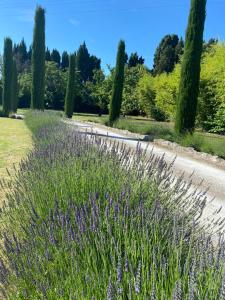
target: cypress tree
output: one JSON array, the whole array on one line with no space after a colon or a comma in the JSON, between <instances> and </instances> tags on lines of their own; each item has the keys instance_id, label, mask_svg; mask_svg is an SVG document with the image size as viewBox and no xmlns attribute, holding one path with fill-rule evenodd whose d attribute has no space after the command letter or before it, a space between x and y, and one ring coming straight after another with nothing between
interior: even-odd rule
<instances>
[{"instance_id":1,"label":"cypress tree","mask_svg":"<svg viewBox=\"0 0 225 300\"><path fill-rule=\"evenodd\" d=\"M197 102L199 90L200 72L201 54L202 54L204 26L206 14L206 0L191 0L191 6L186 35L184 54L182 64L181 73L181 77L178 96L177 102L177 106L175 127L176 133L183 134L187 132L193 132L195 125L196 114L197 106Z\"/></svg>"},{"instance_id":2,"label":"cypress tree","mask_svg":"<svg viewBox=\"0 0 225 300\"><path fill-rule=\"evenodd\" d=\"M32 54L32 82L31 105L31 109L39 109L44 110L44 100L45 78L45 11L42 7L38 6L36 9L35 20L35 24L33 37Z\"/></svg>"},{"instance_id":3,"label":"cypress tree","mask_svg":"<svg viewBox=\"0 0 225 300\"><path fill-rule=\"evenodd\" d=\"M93 80L93 71L96 69L101 69L101 60L99 59L95 56L90 54L88 50L85 41L79 48L77 51L76 56L76 65L80 75L80 79L82 82L91 81Z\"/></svg>"},{"instance_id":4,"label":"cypress tree","mask_svg":"<svg viewBox=\"0 0 225 300\"><path fill-rule=\"evenodd\" d=\"M28 51L27 54L27 58L30 62L32 58L32 46L30 46Z\"/></svg>"},{"instance_id":5,"label":"cypress tree","mask_svg":"<svg viewBox=\"0 0 225 300\"><path fill-rule=\"evenodd\" d=\"M145 60L144 59L142 56L139 57L136 51L135 53L131 53L131 54L128 60L128 66L129 68L134 67L136 67L138 65L143 65Z\"/></svg>"},{"instance_id":6,"label":"cypress tree","mask_svg":"<svg viewBox=\"0 0 225 300\"><path fill-rule=\"evenodd\" d=\"M85 41L79 48L77 52L76 59L76 64L77 68L80 73L80 78L82 82L85 82L89 80L90 70L90 55L87 48Z\"/></svg>"},{"instance_id":7,"label":"cypress tree","mask_svg":"<svg viewBox=\"0 0 225 300\"><path fill-rule=\"evenodd\" d=\"M68 78L66 95L65 102L65 114L68 118L72 118L74 106L74 99L75 81L75 56L73 53L69 58L69 71Z\"/></svg>"},{"instance_id":8,"label":"cypress tree","mask_svg":"<svg viewBox=\"0 0 225 300\"><path fill-rule=\"evenodd\" d=\"M59 68L61 61L61 56L58 50L57 49L53 49L51 53L51 61L55 62Z\"/></svg>"},{"instance_id":9,"label":"cypress tree","mask_svg":"<svg viewBox=\"0 0 225 300\"><path fill-rule=\"evenodd\" d=\"M15 113L17 112L18 96L18 75L16 62L17 61L13 60L12 78L12 86L11 103L11 111Z\"/></svg>"},{"instance_id":10,"label":"cypress tree","mask_svg":"<svg viewBox=\"0 0 225 300\"><path fill-rule=\"evenodd\" d=\"M119 117L122 102L122 98L124 79L124 75L125 55L125 43L122 39L119 43L117 55L116 65L114 77L113 86L112 98L111 99L110 106L109 123L112 125L115 120Z\"/></svg>"},{"instance_id":11,"label":"cypress tree","mask_svg":"<svg viewBox=\"0 0 225 300\"><path fill-rule=\"evenodd\" d=\"M51 54L49 49L47 47L45 55L45 60L47 61L51 61Z\"/></svg>"},{"instance_id":12,"label":"cypress tree","mask_svg":"<svg viewBox=\"0 0 225 300\"><path fill-rule=\"evenodd\" d=\"M64 70L69 67L69 56L67 52L65 50L62 54L61 68Z\"/></svg>"},{"instance_id":13,"label":"cypress tree","mask_svg":"<svg viewBox=\"0 0 225 300\"><path fill-rule=\"evenodd\" d=\"M12 40L9 38L5 38L4 43L4 47L3 66L3 115L7 117L9 116L9 113L11 109L11 105L12 85L12 72L13 64L12 45Z\"/></svg>"}]
</instances>

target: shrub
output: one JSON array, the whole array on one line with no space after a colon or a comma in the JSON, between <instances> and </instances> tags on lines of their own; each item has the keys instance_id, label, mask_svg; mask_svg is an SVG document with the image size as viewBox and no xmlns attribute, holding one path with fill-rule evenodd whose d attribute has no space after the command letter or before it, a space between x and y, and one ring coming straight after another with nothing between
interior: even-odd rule
<instances>
[{"instance_id":1,"label":"shrub","mask_svg":"<svg viewBox=\"0 0 225 300\"><path fill-rule=\"evenodd\" d=\"M199 97L198 116L198 122L205 130L209 130L213 132L223 133L224 131L225 98L224 88L225 84L225 43L218 43L210 47L209 51L204 54L202 62L201 73L200 93Z\"/></svg>"},{"instance_id":2,"label":"shrub","mask_svg":"<svg viewBox=\"0 0 225 300\"><path fill-rule=\"evenodd\" d=\"M129 67L127 64L125 67L124 84L123 97L121 110L123 114L128 115L132 114L133 115L138 115L140 112L140 107L138 99L137 86L140 79L143 75L145 72L145 67L139 64L134 67Z\"/></svg>"},{"instance_id":3,"label":"shrub","mask_svg":"<svg viewBox=\"0 0 225 300\"><path fill-rule=\"evenodd\" d=\"M185 134L181 139L180 144L183 146L187 147L191 147L195 149L197 151L201 151L204 143L204 138L198 135L192 134Z\"/></svg>"},{"instance_id":4,"label":"shrub","mask_svg":"<svg viewBox=\"0 0 225 300\"><path fill-rule=\"evenodd\" d=\"M165 105L162 109L162 105L158 105L157 98L159 96L158 91L159 93L157 86L157 80L149 74L145 72L145 74L139 81L137 89L137 92L139 96L140 105L140 109L143 111L150 117L157 121L165 121L168 117L165 110Z\"/></svg>"}]
</instances>

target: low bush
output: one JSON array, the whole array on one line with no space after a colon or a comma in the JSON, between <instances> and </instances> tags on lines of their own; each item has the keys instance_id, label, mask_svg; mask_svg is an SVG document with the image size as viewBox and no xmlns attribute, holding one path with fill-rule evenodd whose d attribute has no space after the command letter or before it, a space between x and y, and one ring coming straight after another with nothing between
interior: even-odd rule
<instances>
[{"instance_id":1,"label":"low bush","mask_svg":"<svg viewBox=\"0 0 225 300\"><path fill-rule=\"evenodd\" d=\"M203 136L198 135L194 134L187 134L180 138L179 143L183 146L187 147L191 147L195 149L197 151L201 151L202 148L204 144L204 140Z\"/></svg>"},{"instance_id":2,"label":"low bush","mask_svg":"<svg viewBox=\"0 0 225 300\"><path fill-rule=\"evenodd\" d=\"M33 112L26 115L26 122L33 132L35 137L34 149L21 164L20 169L10 184L7 197L8 201L1 214L1 232L4 246L0 261L0 282L3 294L10 299L207 299L222 299L224 295L224 243L222 238L215 248L210 237L206 234L200 219L205 206L205 195L198 192L189 192L189 183L185 183L182 178L176 179L171 172L171 167L166 164L163 158L157 158L152 154L148 159L138 145L135 153L118 144L76 132L75 128L62 122L57 115Z\"/></svg>"}]
</instances>

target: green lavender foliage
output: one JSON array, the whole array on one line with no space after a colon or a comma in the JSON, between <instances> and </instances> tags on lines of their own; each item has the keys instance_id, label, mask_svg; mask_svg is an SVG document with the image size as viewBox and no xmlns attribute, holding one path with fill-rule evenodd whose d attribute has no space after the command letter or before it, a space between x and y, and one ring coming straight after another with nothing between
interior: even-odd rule
<instances>
[{"instance_id":1,"label":"green lavender foliage","mask_svg":"<svg viewBox=\"0 0 225 300\"><path fill-rule=\"evenodd\" d=\"M200 72L200 66L203 43L203 38L204 26L206 14L206 0L192 0L187 30L186 33L186 37L184 54L181 71L181 77L178 96L177 105L176 119L175 126L177 133L182 134L186 132L193 132L195 125L196 114L197 106L197 102L199 90Z\"/></svg>"},{"instance_id":2,"label":"green lavender foliage","mask_svg":"<svg viewBox=\"0 0 225 300\"><path fill-rule=\"evenodd\" d=\"M3 115L7 117L9 116L9 113L11 109L11 104L12 84L12 72L13 64L12 45L12 41L11 39L7 37L4 41L4 47L3 66Z\"/></svg>"},{"instance_id":3,"label":"green lavender foliage","mask_svg":"<svg viewBox=\"0 0 225 300\"><path fill-rule=\"evenodd\" d=\"M122 102L122 98L124 81L124 75L125 55L125 43L122 39L119 43L117 55L116 67L115 70L113 86L112 96L110 104L110 109L109 120L110 124L114 124L113 123L119 116Z\"/></svg>"},{"instance_id":4,"label":"green lavender foliage","mask_svg":"<svg viewBox=\"0 0 225 300\"><path fill-rule=\"evenodd\" d=\"M19 87L18 84L18 74L16 62L17 61L13 60L13 64L12 81L12 86L11 103L11 111L15 113L17 112L18 98Z\"/></svg>"},{"instance_id":5,"label":"green lavender foliage","mask_svg":"<svg viewBox=\"0 0 225 300\"><path fill-rule=\"evenodd\" d=\"M31 109L37 109L44 110L44 101L45 79L45 11L42 7L38 6L36 9L35 20L35 24L33 37L32 54L32 82L31 105Z\"/></svg>"},{"instance_id":6,"label":"green lavender foliage","mask_svg":"<svg viewBox=\"0 0 225 300\"><path fill-rule=\"evenodd\" d=\"M75 56L73 53L69 58L69 70L67 88L65 102L65 114L68 118L72 118L74 106L74 99L75 81Z\"/></svg>"}]
</instances>

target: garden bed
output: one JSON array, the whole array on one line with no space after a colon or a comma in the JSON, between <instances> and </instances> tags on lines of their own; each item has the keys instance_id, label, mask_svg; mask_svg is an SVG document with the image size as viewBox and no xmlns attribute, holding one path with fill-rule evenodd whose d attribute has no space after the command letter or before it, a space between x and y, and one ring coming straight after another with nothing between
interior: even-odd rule
<instances>
[{"instance_id":1,"label":"garden bed","mask_svg":"<svg viewBox=\"0 0 225 300\"><path fill-rule=\"evenodd\" d=\"M15 299L184 299L219 299L224 296L224 245L222 238L216 248L213 244L211 238L205 234L199 219L206 204L204 194L194 193L188 194L189 184L180 179L175 179L171 172L171 167L167 165L163 159L152 156L146 160L140 148L131 156L130 150L113 142L109 144L95 136L89 137L79 133L63 122L55 113L28 113L25 120L33 133L35 145L33 150L21 164L17 176L11 181L11 190L8 195L8 204L0 215L4 223L1 232L4 243L4 250L0 263L0 280L5 296Z\"/></svg>"}]
</instances>

